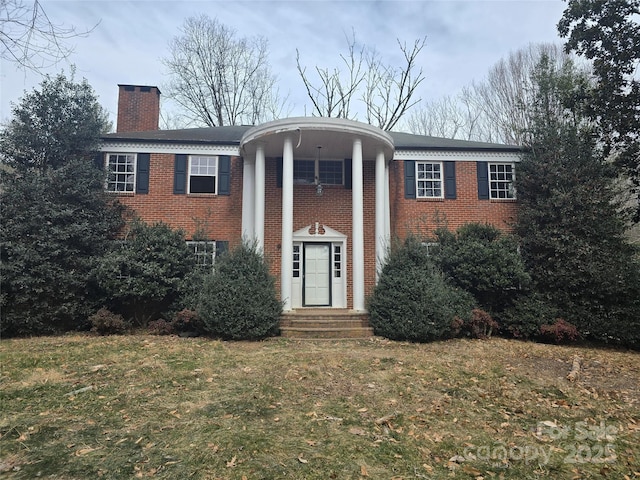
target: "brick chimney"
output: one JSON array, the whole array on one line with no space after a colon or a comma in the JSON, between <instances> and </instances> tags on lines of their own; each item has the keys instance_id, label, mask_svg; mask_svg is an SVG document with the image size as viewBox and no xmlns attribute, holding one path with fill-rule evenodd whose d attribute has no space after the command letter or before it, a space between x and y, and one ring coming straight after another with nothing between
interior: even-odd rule
<instances>
[{"instance_id":1,"label":"brick chimney","mask_svg":"<svg viewBox=\"0 0 640 480\"><path fill-rule=\"evenodd\" d=\"M154 86L147 86L127 85L119 84L118 112L117 117L117 133L159 130L159 116L160 108L159 104L160 94L158 87Z\"/></svg>"}]
</instances>

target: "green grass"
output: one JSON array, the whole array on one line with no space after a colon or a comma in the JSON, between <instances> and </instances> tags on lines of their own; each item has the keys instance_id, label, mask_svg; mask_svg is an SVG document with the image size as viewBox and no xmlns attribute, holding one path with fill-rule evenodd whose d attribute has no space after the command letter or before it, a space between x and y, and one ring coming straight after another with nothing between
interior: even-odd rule
<instances>
[{"instance_id":1,"label":"green grass","mask_svg":"<svg viewBox=\"0 0 640 480\"><path fill-rule=\"evenodd\" d=\"M488 341L458 340L428 344L412 344L384 341L295 342L280 339L250 343L137 335L105 337L71 336L0 341L1 368L0 387L0 478L113 479L139 478L198 479L404 479L427 478L441 479L632 478L640 478L640 355L627 351L553 346L495 339ZM565 379L575 354L583 359L580 379L573 383Z\"/></svg>"}]
</instances>

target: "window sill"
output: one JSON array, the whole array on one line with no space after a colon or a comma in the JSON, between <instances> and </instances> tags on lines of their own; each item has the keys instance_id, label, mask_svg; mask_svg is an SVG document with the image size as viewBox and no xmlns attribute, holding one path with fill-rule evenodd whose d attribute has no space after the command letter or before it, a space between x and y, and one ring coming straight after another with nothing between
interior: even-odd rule
<instances>
[{"instance_id":1,"label":"window sill","mask_svg":"<svg viewBox=\"0 0 640 480\"><path fill-rule=\"evenodd\" d=\"M416 200L419 202L444 202L445 199L443 198L431 197L418 197Z\"/></svg>"},{"instance_id":2,"label":"window sill","mask_svg":"<svg viewBox=\"0 0 640 480\"><path fill-rule=\"evenodd\" d=\"M128 192L110 191L106 191L106 193L112 195L122 197L131 197L135 196L135 192Z\"/></svg>"},{"instance_id":3,"label":"window sill","mask_svg":"<svg viewBox=\"0 0 640 480\"><path fill-rule=\"evenodd\" d=\"M490 202L493 203L516 203L518 199L514 198L506 198L504 199L490 199Z\"/></svg>"},{"instance_id":4,"label":"window sill","mask_svg":"<svg viewBox=\"0 0 640 480\"><path fill-rule=\"evenodd\" d=\"M212 193L190 193L186 195L189 197L207 197L209 198L218 196L218 194Z\"/></svg>"}]
</instances>

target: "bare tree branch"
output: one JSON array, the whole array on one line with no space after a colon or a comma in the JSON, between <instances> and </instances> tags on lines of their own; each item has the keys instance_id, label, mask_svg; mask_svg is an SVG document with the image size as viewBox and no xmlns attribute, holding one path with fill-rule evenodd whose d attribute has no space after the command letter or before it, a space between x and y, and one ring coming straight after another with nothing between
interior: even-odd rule
<instances>
[{"instance_id":1,"label":"bare tree branch","mask_svg":"<svg viewBox=\"0 0 640 480\"><path fill-rule=\"evenodd\" d=\"M312 105L314 115L352 119L356 119L358 115L352 112L353 100L357 94L364 105L366 122L386 130L392 129L411 107L420 101L413 98L417 88L425 78L422 69L417 70L417 58L425 43L425 39L415 40L412 50L398 41L406 63L400 68L386 65L376 51L363 47L357 51L354 33L351 38L347 38L347 55L340 54L340 58L346 70L315 67L317 78L312 80L300 61L300 53L297 49L296 61L298 70Z\"/></svg>"},{"instance_id":2,"label":"bare tree branch","mask_svg":"<svg viewBox=\"0 0 640 480\"><path fill-rule=\"evenodd\" d=\"M193 122L210 126L252 124L271 119L270 116L283 110L284 106L275 87L276 77L272 74L268 61L268 41L262 37L248 38L237 38L234 30L205 15L187 18L179 34L170 43L170 56L162 60L172 78L166 88L166 95L184 109L184 116Z\"/></svg>"},{"instance_id":3,"label":"bare tree branch","mask_svg":"<svg viewBox=\"0 0 640 480\"><path fill-rule=\"evenodd\" d=\"M24 0L0 0L0 58L16 63L20 68L37 72L53 66L68 58L73 51L73 47L66 43L71 39L86 36L94 30L97 25L85 31L79 32L74 26L68 27L61 24L54 24L38 0L31 2Z\"/></svg>"}]
</instances>

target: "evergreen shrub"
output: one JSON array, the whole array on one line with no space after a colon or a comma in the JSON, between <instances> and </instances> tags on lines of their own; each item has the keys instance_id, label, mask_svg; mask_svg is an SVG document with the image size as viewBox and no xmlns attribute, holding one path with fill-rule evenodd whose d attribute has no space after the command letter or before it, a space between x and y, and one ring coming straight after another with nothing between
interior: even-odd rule
<instances>
[{"instance_id":1,"label":"evergreen shrub","mask_svg":"<svg viewBox=\"0 0 640 480\"><path fill-rule=\"evenodd\" d=\"M499 317L499 321L502 334L516 338L523 339L535 339L539 336L542 325L553 323L558 316L558 309L541 295L536 293L531 293L527 295L523 295L516 299L513 305L501 313Z\"/></svg>"},{"instance_id":2,"label":"evergreen shrub","mask_svg":"<svg viewBox=\"0 0 640 480\"><path fill-rule=\"evenodd\" d=\"M392 247L378 282L368 302L370 321L376 335L380 335L390 339L423 342L449 338L455 335L458 323L468 321L474 305L473 296L449 284L445 277L429 257L428 250L415 237L408 237L403 244Z\"/></svg>"},{"instance_id":3,"label":"evergreen shrub","mask_svg":"<svg viewBox=\"0 0 640 480\"><path fill-rule=\"evenodd\" d=\"M226 340L255 340L279 334L279 322L282 311L282 304L277 298L274 278L270 275L268 267L256 244L243 243L216 259L214 271L205 277L197 311L202 320L205 333Z\"/></svg>"}]
</instances>

